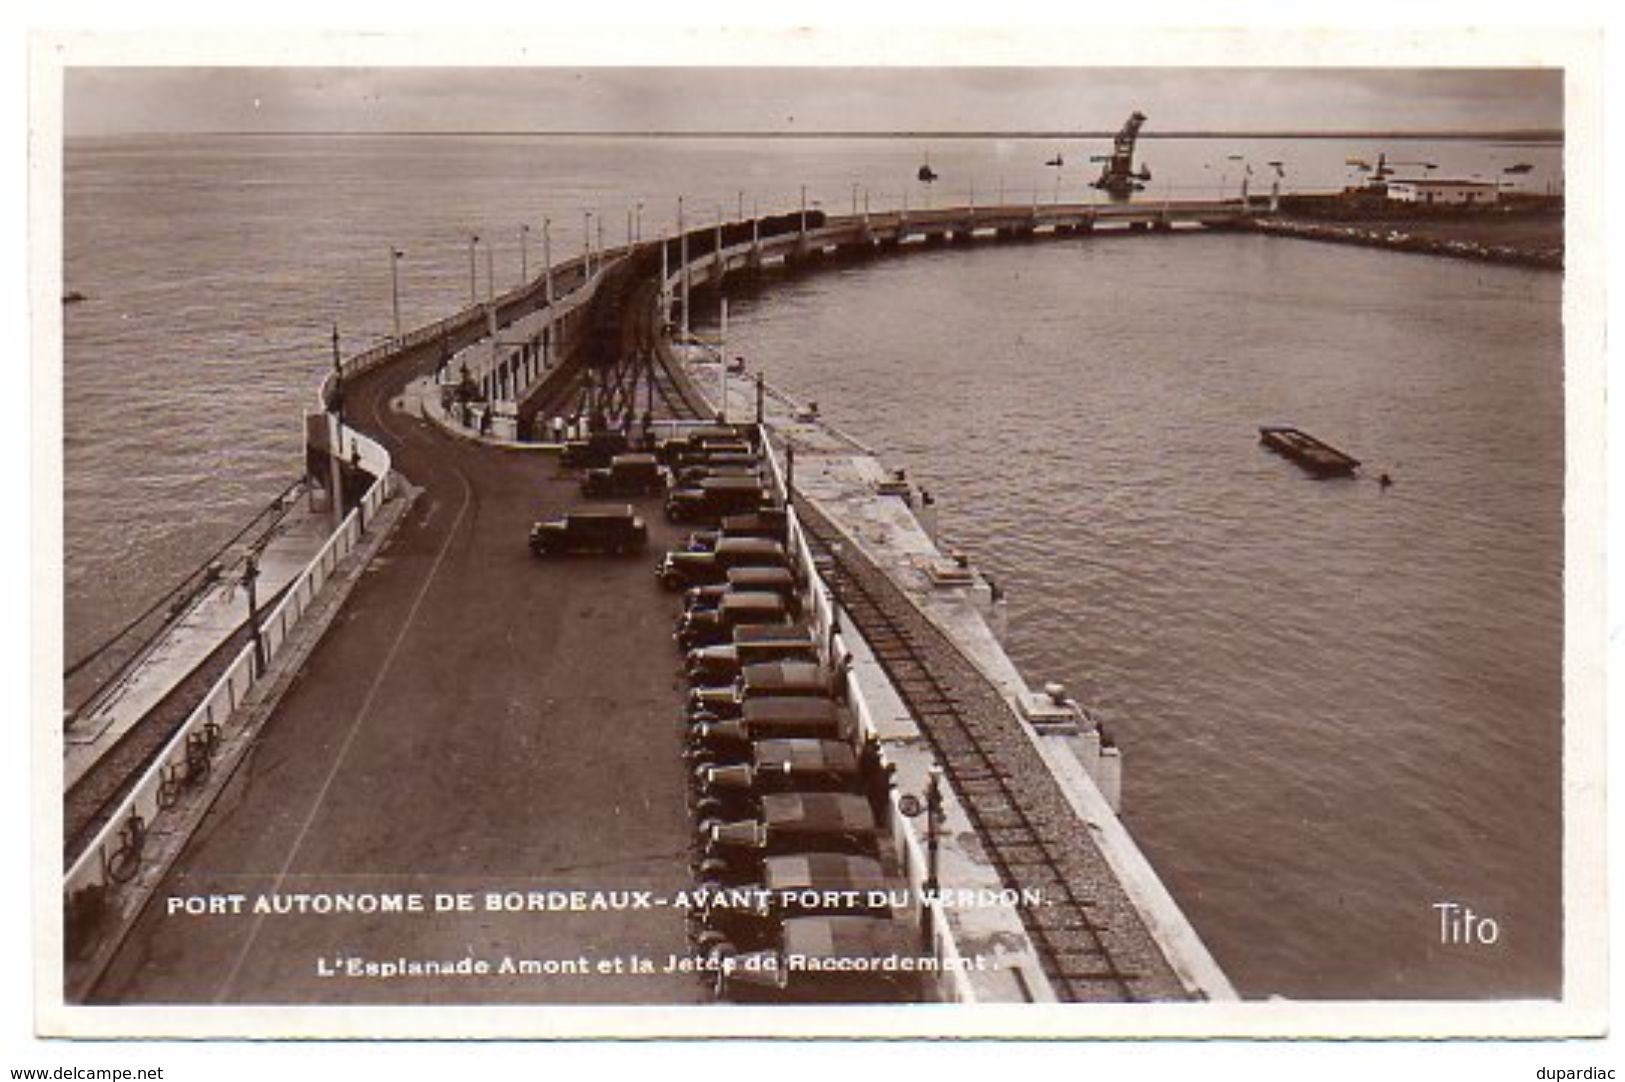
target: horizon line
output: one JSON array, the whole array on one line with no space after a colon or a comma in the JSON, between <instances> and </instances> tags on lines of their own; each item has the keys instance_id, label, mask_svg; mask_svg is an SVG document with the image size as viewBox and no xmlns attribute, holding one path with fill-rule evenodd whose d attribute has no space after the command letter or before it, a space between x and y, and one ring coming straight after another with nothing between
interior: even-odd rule
<instances>
[{"instance_id":1,"label":"horizon line","mask_svg":"<svg viewBox=\"0 0 1625 1082\"><path fill-rule=\"evenodd\" d=\"M111 138L131 136L206 137L448 137L619 138L727 139L768 138L810 139L827 138L853 139L910 138L980 139L1001 138L1038 139L1113 139L1116 131L1024 130L920 130L916 129L787 131L726 129L712 130L619 130L599 129L565 130L514 129L460 130L437 129L385 130L312 129L306 130L222 130L198 131L137 131L64 134L64 138ZM1390 130L1198 130L1139 133L1140 140L1171 139L1463 139L1535 141L1564 141L1565 129L1531 128L1498 130L1450 130L1446 129Z\"/></svg>"}]
</instances>

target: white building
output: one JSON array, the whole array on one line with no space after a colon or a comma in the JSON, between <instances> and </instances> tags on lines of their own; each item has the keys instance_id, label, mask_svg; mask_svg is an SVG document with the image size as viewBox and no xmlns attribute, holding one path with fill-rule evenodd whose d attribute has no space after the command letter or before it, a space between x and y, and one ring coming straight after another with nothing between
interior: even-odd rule
<instances>
[{"instance_id":1,"label":"white building","mask_svg":"<svg viewBox=\"0 0 1625 1082\"><path fill-rule=\"evenodd\" d=\"M1498 201L1499 189L1495 182L1466 179L1397 179L1387 181L1387 198L1397 202L1467 206L1493 204Z\"/></svg>"}]
</instances>

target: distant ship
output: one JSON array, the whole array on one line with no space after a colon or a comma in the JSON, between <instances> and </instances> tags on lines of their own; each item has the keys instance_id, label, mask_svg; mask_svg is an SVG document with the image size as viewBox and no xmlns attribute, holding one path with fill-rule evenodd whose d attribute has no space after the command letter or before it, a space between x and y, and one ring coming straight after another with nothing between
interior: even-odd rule
<instances>
[{"instance_id":1,"label":"distant ship","mask_svg":"<svg viewBox=\"0 0 1625 1082\"><path fill-rule=\"evenodd\" d=\"M1533 167L1532 163L1518 163L1507 167L1502 171L1506 174L1514 174L1519 175L1526 174L1532 171Z\"/></svg>"}]
</instances>

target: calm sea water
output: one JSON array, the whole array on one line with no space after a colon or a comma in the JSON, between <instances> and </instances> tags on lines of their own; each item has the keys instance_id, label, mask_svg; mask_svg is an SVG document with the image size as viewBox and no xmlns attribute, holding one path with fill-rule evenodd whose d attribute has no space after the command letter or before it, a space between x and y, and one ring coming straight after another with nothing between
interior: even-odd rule
<instances>
[{"instance_id":1,"label":"calm sea water","mask_svg":"<svg viewBox=\"0 0 1625 1082\"><path fill-rule=\"evenodd\" d=\"M1562 410L1561 278L1551 274L1250 236L1204 235L1082 239L891 258L784 281L734 302L730 335L741 354L881 449L940 495L945 528L1011 591L1011 652L1031 679L1068 682L1106 719L1127 754L1126 819L1232 979L1250 997L1554 996L1560 989ZM65 309L67 653L74 656L188 571L301 469L299 413L310 404L336 321L349 352L388 334L392 321L388 250L400 246L402 320L410 327L467 303L471 235L480 290L519 279L522 221L529 268L540 266L544 215L556 257L579 252L587 228L613 243L671 226L681 192L688 221L808 202L834 212L953 202L1085 197L1092 146L1009 140L637 140L483 138L151 138L73 141L66 147L65 286L89 298ZM1558 147L1464 143L1366 145L1229 140L1147 142L1155 198L1234 193L1248 161L1261 192L1269 160L1285 161L1289 185L1329 189L1349 178L1345 157L1425 159L1458 176L1530 161L1529 189L1560 183ZM1257 425L1297 423L1395 476L1396 485L1312 481L1256 445ZM1498 920L1500 942L1472 949L1440 943L1437 904L1450 900ZM943 179L929 191L911 178L926 154Z\"/></svg>"}]
</instances>

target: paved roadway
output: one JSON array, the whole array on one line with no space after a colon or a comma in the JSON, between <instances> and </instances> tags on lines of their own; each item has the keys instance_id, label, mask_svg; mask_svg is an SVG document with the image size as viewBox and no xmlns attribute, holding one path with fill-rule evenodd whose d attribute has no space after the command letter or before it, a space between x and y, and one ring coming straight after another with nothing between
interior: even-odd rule
<instances>
[{"instance_id":1,"label":"paved roadway","mask_svg":"<svg viewBox=\"0 0 1625 1082\"><path fill-rule=\"evenodd\" d=\"M161 886L96 990L94 1001L125 1003L357 1003L696 1002L704 999L701 983L687 974L500 975L389 979L321 975L347 958L460 961L652 959L657 967L687 948L682 913L672 909L563 914L485 912L486 893L572 888L673 892L688 885L687 831L679 720L683 688L669 631L679 605L655 585L652 564L675 535L653 500L642 501L652 540L646 558L535 560L524 545L530 520L574 503L575 487L550 456L497 451L456 440L389 406L409 376L433 363L427 348L416 360L365 376L349 387L349 417L388 444L399 470L425 491L354 593L267 726L260 741ZM474 894L473 912L379 915L169 915L168 900L189 895L381 893Z\"/></svg>"}]
</instances>

